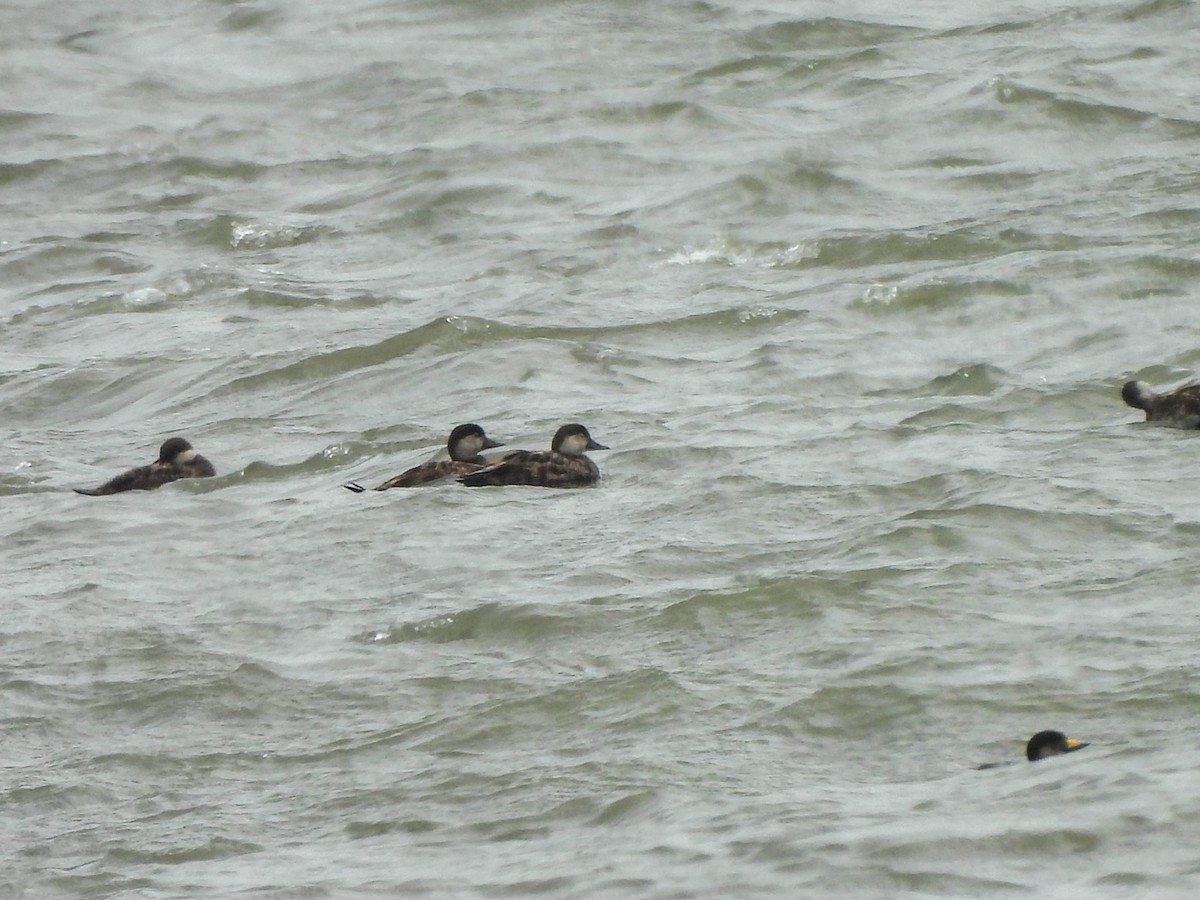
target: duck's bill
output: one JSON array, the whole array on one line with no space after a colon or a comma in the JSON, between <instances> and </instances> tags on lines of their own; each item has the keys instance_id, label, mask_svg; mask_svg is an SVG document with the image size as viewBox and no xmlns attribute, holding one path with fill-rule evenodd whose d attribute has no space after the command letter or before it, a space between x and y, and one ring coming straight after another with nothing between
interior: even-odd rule
<instances>
[{"instance_id":1,"label":"duck's bill","mask_svg":"<svg viewBox=\"0 0 1200 900\"><path fill-rule=\"evenodd\" d=\"M1068 739L1066 742L1067 750L1068 752L1083 748L1084 747L1089 746L1089 743L1072 739Z\"/></svg>"}]
</instances>

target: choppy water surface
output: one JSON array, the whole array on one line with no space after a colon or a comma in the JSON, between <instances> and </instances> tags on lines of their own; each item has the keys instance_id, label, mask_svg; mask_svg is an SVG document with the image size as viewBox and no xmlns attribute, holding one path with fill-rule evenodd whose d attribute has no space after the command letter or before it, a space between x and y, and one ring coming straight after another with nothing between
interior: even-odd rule
<instances>
[{"instance_id":1,"label":"choppy water surface","mask_svg":"<svg viewBox=\"0 0 1200 900\"><path fill-rule=\"evenodd\" d=\"M3 596L0 801L5 897L547 896L554 897L1190 896L1200 889L1195 549L1200 533L1194 435L1140 426L1117 392L1128 377L1170 387L1196 376L1200 128L1195 5L1171 0L1090 4L684 3L25 3L8 8L0 38L0 234ZM476 420L510 447L544 447L559 423L581 420L606 445L596 490L434 488L351 495L342 481L377 482L438 453L452 425ZM183 433L218 466L218 478L101 499L71 493L151 457L166 436ZM1019 758L1028 735L1053 726L1093 745L1066 758L976 772L978 763Z\"/></svg>"}]
</instances>

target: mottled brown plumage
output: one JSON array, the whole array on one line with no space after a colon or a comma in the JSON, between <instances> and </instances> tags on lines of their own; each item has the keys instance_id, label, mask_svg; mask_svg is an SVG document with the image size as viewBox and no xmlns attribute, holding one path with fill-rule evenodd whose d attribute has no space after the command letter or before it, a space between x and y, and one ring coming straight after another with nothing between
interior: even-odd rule
<instances>
[{"instance_id":1,"label":"mottled brown plumage","mask_svg":"<svg viewBox=\"0 0 1200 900\"><path fill-rule=\"evenodd\" d=\"M595 463L583 454L588 450L601 450L609 448L594 441L584 426L570 423L561 427L555 434L550 451L516 451L506 455L500 462L458 478L461 483L468 486L530 485L562 488L586 486L596 483L601 475Z\"/></svg>"},{"instance_id":2,"label":"mottled brown plumage","mask_svg":"<svg viewBox=\"0 0 1200 900\"><path fill-rule=\"evenodd\" d=\"M477 471L489 465L489 461L480 455L482 450L503 446L503 444L488 438L479 425L472 423L458 426L452 431L447 442L448 460L430 461L409 469L377 486L376 491L424 485L453 477L458 477ZM342 485L347 489L357 493L365 491L363 486L355 482Z\"/></svg>"},{"instance_id":3,"label":"mottled brown plumage","mask_svg":"<svg viewBox=\"0 0 1200 900\"><path fill-rule=\"evenodd\" d=\"M1125 384L1122 390L1122 398L1127 405L1146 411L1146 422L1171 427L1190 430L1200 429L1200 385L1189 385L1168 393L1160 394L1156 392L1147 384L1141 381L1130 381Z\"/></svg>"},{"instance_id":4,"label":"mottled brown plumage","mask_svg":"<svg viewBox=\"0 0 1200 900\"><path fill-rule=\"evenodd\" d=\"M91 496L102 496L132 490L149 490L183 478L210 477L215 475L215 469L209 461L194 450L188 441L180 437L174 437L163 443L157 460L152 464L130 469L95 489L74 489L76 493Z\"/></svg>"}]
</instances>

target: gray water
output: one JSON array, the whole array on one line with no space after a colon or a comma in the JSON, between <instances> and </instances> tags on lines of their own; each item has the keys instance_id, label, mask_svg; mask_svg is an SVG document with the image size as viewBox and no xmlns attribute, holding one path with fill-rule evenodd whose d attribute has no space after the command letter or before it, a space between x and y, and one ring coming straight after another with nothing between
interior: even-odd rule
<instances>
[{"instance_id":1,"label":"gray water","mask_svg":"<svg viewBox=\"0 0 1200 900\"><path fill-rule=\"evenodd\" d=\"M1128 377L1171 388L1200 372L1194 281L1200 270L1200 11L1183 0L1093 3L311 2L16 3L0 13L0 381L3 619L0 628L0 897L1190 897L1200 891L1200 766L1196 437L1144 426L1118 395ZM583 421L601 443L602 485L589 490L431 488L351 495L340 483L379 481L443 452L450 427L470 420L510 447L544 448L558 424ZM176 433L215 462L219 477L99 499L71 493L151 458ZM1041 728L1060 728L1091 747L1035 766L1022 761L1023 742Z\"/></svg>"}]
</instances>

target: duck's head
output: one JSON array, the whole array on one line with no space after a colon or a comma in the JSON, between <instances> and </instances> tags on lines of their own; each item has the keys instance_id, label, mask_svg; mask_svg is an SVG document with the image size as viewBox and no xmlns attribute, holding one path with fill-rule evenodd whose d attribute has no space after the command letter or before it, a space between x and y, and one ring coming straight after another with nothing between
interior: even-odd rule
<instances>
[{"instance_id":1,"label":"duck's head","mask_svg":"<svg viewBox=\"0 0 1200 900\"><path fill-rule=\"evenodd\" d=\"M578 456L589 450L608 450L607 446L600 444L593 439L586 428L582 424L574 423L561 426L553 437L551 451L573 456Z\"/></svg>"},{"instance_id":2,"label":"duck's head","mask_svg":"<svg viewBox=\"0 0 1200 900\"><path fill-rule=\"evenodd\" d=\"M1066 737L1061 731L1047 730L1036 733L1028 742L1026 748L1026 756L1029 761L1037 761L1047 757L1064 754L1088 746L1088 744Z\"/></svg>"},{"instance_id":3,"label":"duck's head","mask_svg":"<svg viewBox=\"0 0 1200 900\"><path fill-rule=\"evenodd\" d=\"M181 437L173 437L161 444L158 460L160 464L184 464L197 456L196 452L188 441Z\"/></svg>"},{"instance_id":4,"label":"duck's head","mask_svg":"<svg viewBox=\"0 0 1200 900\"><path fill-rule=\"evenodd\" d=\"M1123 387L1121 394L1125 403L1132 407L1149 411L1158 395L1147 383L1137 380L1127 382Z\"/></svg>"},{"instance_id":5,"label":"duck's head","mask_svg":"<svg viewBox=\"0 0 1200 900\"><path fill-rule=\"evenodd\" d=\"M458 426L452 430L447 443L447 448L451 459L462 461L472 460L479 456L482 450L503 446L501 442L495 441L487 437L482 427L473 423Z\"/></svg>"}]
</instances>

